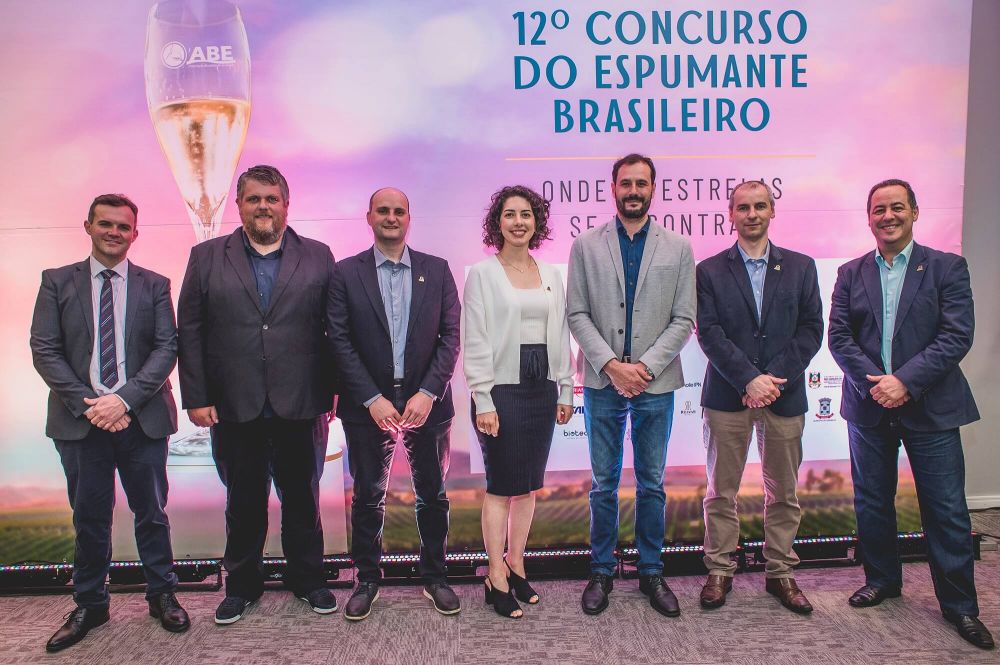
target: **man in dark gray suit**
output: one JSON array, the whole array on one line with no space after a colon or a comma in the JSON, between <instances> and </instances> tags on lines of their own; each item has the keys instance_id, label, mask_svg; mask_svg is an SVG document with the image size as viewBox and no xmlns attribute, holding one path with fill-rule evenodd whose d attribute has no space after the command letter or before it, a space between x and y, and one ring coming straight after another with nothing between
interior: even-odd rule
<instances>
[{"instance_id":1,"label":"man in dark gray suit","mask_svg":"<svg viewBox=\"0 0 1000 665\"><path fill-rule=\"evenodd\" d=\"M193 424L212 428L212 449L218 472L227 489L226 597L215 612L217 625L236 623L264 591L263 549L267 531L267 508L272 478L277 488L282 510L282 545L287 564L285 582L295 595L323 615L337 611L337 602L326 586L323 564L323 536L319 508L320 457L327 443L314 436L314 428L332 407L332 387L326 332L328 293L334 272L334 260L327 245L298 235L286 225L289 197L287 181L275 167L255 165L239 177L236 200L243 226L228 236L209 240L193 247L180 295L178 315L182 401Z\"/></svg>"},{"instance_id":2,"label":"man in dark gray suit","mask_svg":"<svg viewBox=\"0 0 1000 665\"><path fill-rule=\"evenodd\" d=\"M135 536L146 579L149 611L168 630L181 633L191 625L174 594L177 585L165 506L167 499L167 437L177 430L176 409L168 379L177 358L176 329L168 279L126 260L130 246L138 236L136 205L123 195L99 195L92 203L83 227L92 240L92 255L82 262L44 271L31 326L30 344L35 368L50 388L46 434L54 440L66 475L76 537L73 580L76 608L47 644L48 652L59 651L82 640L91 629L109 621L109 597L105 584L111 559L111 528L114 504L116 468L135 519Z\"/></svg>"}]
</instances>

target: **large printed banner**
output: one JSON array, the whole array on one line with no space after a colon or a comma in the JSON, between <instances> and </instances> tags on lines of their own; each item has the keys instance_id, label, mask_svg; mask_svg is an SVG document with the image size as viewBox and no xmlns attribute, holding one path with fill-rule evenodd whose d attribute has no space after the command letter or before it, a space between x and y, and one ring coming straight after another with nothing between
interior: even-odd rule
<instances>
[{"instance_id":1,"label":"large printed banner","mask_svg":"<svg viewBox=\"0 0 1000 665\"><path fill-rule=\"evenodd\" d=\"M46 388L32 368L27 333L41 269L83 260L90 247L81 225L93 196L122 191L139 203L138 238L128 258L172 278L175 299L192 244L236 227L233 175L258 162L280 167L291 183L290 225L329 244L337 258L357 253L372 244L364 216L372 190L392 184L408 193L413 216L410 245L448 259L460 288L467 268L483 258L481 219L492 192L505 184L526 183L551 200L553 237L537 255L564 268L574 238L614 215L610 168L615 157L635 151L651 155L658 167L652 221L689 238L700 261L736 241L727 213L728 192L744 179L764 179L777 197L771 240L816 258L826 308L838 264L874 248L866 220L864 199L872 183L891 176L912 181L921 207L916 238L941 249L960 252L971 0L925 0L814 2L551 2L526 0L482 2L296 2L195 0L162 2L49 0L6 4L1 11L0 178L8 192L0 212L4 316L0 320L3 378L0 389L0 563L72 558L72 536L63 473L53 445L43 436ZM824 347L807 372L810 399L801 482L803 535L845 533L854 529L845 427L838 414L841 374ZM212 466L207 435L182 418L181 431L170 440L170 511L178 557L221 554L224 492ZM699 540L705 477L699 392L706 362L694 339L683 352L686 386L678 392L668 459L668 539ZM537 546L586 542L589 465L581 398L574 419L558 430L530 544ZM453 547L478 546L482 458L469 421L469 397L458 366L450 480ZM344 551L350 478L336 448L344 439L335 425L323 488L328 551ZM385 536L390 550L418 546L404 457L394 467ZM762 500L758 466L750 464L740 506L747 536L760 535ZM899 510L901 529L919 525L910 480L904 478ZM128 558L131 539L127 509L116 518L116 558ZM632 479L622 489L623 541L631 538Z\"/></svg>"}]
</instances>

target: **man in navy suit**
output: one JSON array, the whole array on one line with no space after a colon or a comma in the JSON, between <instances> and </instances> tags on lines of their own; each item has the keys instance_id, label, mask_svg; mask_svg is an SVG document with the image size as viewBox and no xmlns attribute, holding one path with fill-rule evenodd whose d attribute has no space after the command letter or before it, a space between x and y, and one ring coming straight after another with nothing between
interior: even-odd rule
<instances>
[{"instance_id":1,"label":"man in navy suit","mask_svg":"<svg viewBox=\"0 0 1000 665\"><path fill-rule=\"evenodd\" d=\"M460 612L459 599L446 582L445 558L450 508L445 489L449 459L450 428L454 412L450 382L459 352L460 306L453 277L446 260L409 249L405 241L410 222L409 199L399 189L383 188L371 195L367 219L374 236L374 247L340 262L333 284L329 335L341 387L337 414L341 419L347 440L349 469L354 483L352 503L352 556L358 569L358 583L344 611L348 620L366 619L377 596L381 573L379 565L389 469L397 440L402 442L408 456L416 498L416 519L421 542L419 570L424 581L424 593L442 615Z\"/></svg>"},{"instance_id":2,"label":"man in navy suit","mask_svg":"<svg viewBox=\"0 0 1000 665\"><path fill-rule=\"evenodd\" d=\"M980 648L994 648L992 636L978 618L971 525L965 498L964 460L959 427L979 419L977 407L959 364L972 345L974 328L973 301L967 264L963 257L922 246L913 241L913 225L920 215L913 190L907 182L894 179L877 183L868 194L868 223L878 248L840 267L833 295L829 327L830 350L845 374L841 412L848 425L859 539L863 554L866 584L848 599L853 607L870 607L901 594L902 572L897 549L897 528L894 503L899 445L905 446L916 485L934 585L942 613L966 640Z\"/></svg>"},{"instance_id":3,"label":"man in navy suit","mask_svg":"<svg viewBox=\"0 0 1000 665\"><path fill-rule=\"evenodd\" d=\"M242 225L228 236L208 240L192 248L178 304L179 370L183 405L194 425L211 428L213 458L227 493L226 518L227 537L223 563L227 571L226 596L215 612L215 623L226 626L239 620L264 591L263 551L268 527L267 508L273 479L281 505L281 539L286 565L284 584L319 615L337 611L337 601L327 586L323 558L323 534L319 505L319 484L326 441L315 434L332 405L332 378L329 371L327 331L328 295L336 265L327 244L301 236L288 226L289 190L285 177L273 166L257 165L244 172L237 181L237 202Z\"/></svg>"},{"instance_id":4,"label":"man in navy suit","mask_svg":"<svg viewBox=\"0 0 1000 665\"><path fill-rule=\"evenodd\" d=\"M46 432L55 442L66 476L76 538L73 579L76 608L46 645L49 652L59 651L82 640L91 629L109 621L109 596L105 584L111 560L111 529L114 505L116 468L135 520L135 537L146 580L149 612L173 633L186 630L191 623L173 594L177 586L166 508L168 488L166 468L168 436L177 430L176 409L168 377L177 359L176 331L169 279L126 260L128 250L138 236L136 204L123 195L108 194L96 197L83 225L92 242L91 256L79 263L44 271L33 315L30 342L35 367L50 389Z\"/></svg>"},{"instance_id":5,"label":"man in navy suit","mask_svg":"<svg viewBox=\"0 0 1000 665\"><path fill-rule=\"evenodd\" d=\"M730 195L729 214L739 238L734 246L700 263L697 268L697 335L709 362L702 397L708 480L704 508L705 525L704 560L709 574L700 596L701 606L712 609L724 604L737 564L730 558L738 546L739 528L736 498L746 462L751 435L756 430L766 497L764 523L767 591L778 597L784 606L798 613L812 612L812 607L793 579L793 569L799 560L792 547L802 515L795 490L802 456L802 435L807 404L804 371L819 349L824 329L815 263L810 257L770 244L767 230L775 214L773 193L764 182L750 181L738 185Z\"/></svg>"}]
</instances>

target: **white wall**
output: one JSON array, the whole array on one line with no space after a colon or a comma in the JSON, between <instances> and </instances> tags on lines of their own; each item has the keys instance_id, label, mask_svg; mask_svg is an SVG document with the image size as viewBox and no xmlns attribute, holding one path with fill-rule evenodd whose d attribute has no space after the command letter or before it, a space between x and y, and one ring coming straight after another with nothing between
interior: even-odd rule
<instances>
[{"instance_id":1,"label":"white wall","mask_svg":"<svg viewBox=\"0 0 1000 665\"><path fill-rule=\"evenodd\" d=\"M963 253L969 261L975 300L977 329L973 349L962 365L971 384L983 419L963 429L967 471L966 490L970 508L1000 507L1000 354L1000 40L995 39L1000 26L1000 0L975 0L973 7L966 167L964 204Z\"/></svg>"}]
</instances>

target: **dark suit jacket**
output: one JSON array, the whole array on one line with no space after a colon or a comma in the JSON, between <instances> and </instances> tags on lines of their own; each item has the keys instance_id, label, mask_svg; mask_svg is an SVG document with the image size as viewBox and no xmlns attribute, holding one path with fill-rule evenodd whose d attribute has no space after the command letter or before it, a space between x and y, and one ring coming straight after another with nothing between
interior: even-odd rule
<instances>
[{"instance_id":1,"label":"dark suit jacket","mask_svg":"<svg viewBox=\"0 0 1000 665\"><path fill-rule=\"evenodd\" d=\"M892 342L892 372L908 389L912 399L897 409L886 410L872 399L869 391L872 386L865 376L885 374L881 355L882 333L882 294L879 270L872 251L841 266L833 293L829 329L829 343L832 354L845 373L841 414L847 420L861 426L876 426L885 414L898 415L905 426L916 431L937 431L954 428L980 419L969 385L958 364L971 348L974 331L974 314L969 272L965 258L914 243L899 301Z\"/></svg>"},{"instance_id":2,"label":"dark suit jacket","mask_svg":"<svg viewBox=\"0 0 1000 665\"><path fill-rule=\"evenodd\" d=\"M369 249L339 263L333 286L333 303L330 309L330 341L341 384L338 416L349 422L371 422L369 411L362 403L380 393L391 400L393 393L393 356L388 324L378 282L373 250ZM455 282L447 262L443 259L410 249L412 288L404 360L404 396L407 400L421 388L437 397L427 420L430 425L443 422L455 416L450 385L460 348L460 307Z\"/></svg>"},{"instance_id":3,"label":"dark suit jacket","mask_svg":"<svg viewBox=\"0 0 1000 665\"><path fill-rule=\"evenodd\" d=\"M760 322L758 320L750 280L742 257L736 245L700 263L697 268L697 332L699 341L710 362L707 368L701 403L703 407L732 412L744 409L741 399L747 384L764 372L788 380L779 398L769 407L775 414L788 417L804 414L808 410L804 372L820 347L823 333L822 311L815 261L805 255L777 247L772 242L764 285Z\"/></svg>"},{"instance_id":4,"label":"dark suit jacket","mask_svg":"<svg viewBox=\"0 0 1000 665\"><path fill-rule=\"evenodd\" d=\"M326 333L329 291L336 265L328 245L300 236L288 227L279 272L266 312L262 308L240 228L228 236L209 240L193 247L180 293L178 316L182 405L184 409L215 406L221 421L248 422L262 414L266 398L277 416L288 419L309 419L332 409L332 378Z\"/></svg>"},{"instance_id":5,"label":"dark suit jacket","mask_svg":"<svg viewBox=\"0 0 1000 665\"><path fill-rule=\"evenodd\" d=\"M83 414L89 408L82 399L97 397L90 383L90 369L95 332L89 258L79 263L43 271L31 325L30 344L35 368L50 388L46 429L46 435L54 439L79 440L87 436L92 426ZM177 360L177 337L169 279L129 262L125 322L126 382L117 392L128 404L141 429L150 438L164 438L177 431L177 413L168 377Z\"/></svg>"}]
</instances>

